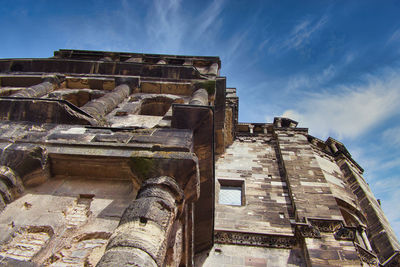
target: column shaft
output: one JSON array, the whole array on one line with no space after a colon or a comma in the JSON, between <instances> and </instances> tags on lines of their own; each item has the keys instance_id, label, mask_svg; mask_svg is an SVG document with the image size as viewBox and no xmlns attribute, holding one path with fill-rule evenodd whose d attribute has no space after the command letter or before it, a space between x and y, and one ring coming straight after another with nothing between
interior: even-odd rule
<instances>
[{"instance_id":1,"label":"column shaft","mask_svg":"<svg viewBox=\"0 0 400 267\"><path fill-rule=\"evenodd\" d=\"M205 89L201 88L202 89L199 89L194 92L190 101L189 104L194 105L208 105L208 93Z\"/></svg>"},{"instance_id":2,"label":"column shaft","mask_svg":"<svg viewBox=\"0 0 400 267\"><path fill-rule=\"evenodd\" d=\"M363 228L361 231L361 235L364 243L366 247L369 251L372 251L372 247L371 247L370 243L366 234L366 232Z\"/></svg>"},{"instance_id":3,"label":"column shaft","mask_svg":"<svg viewBox=\"0 0 400 267\"><path fill-rule=\"evenodd\" d=\"M122 217L119 225L110 239L105 253L97 266L162 266L165 260L166 253L171 231L179 212L179 203L182 203L183 196L183 192L172 178L168 177L157 177L145 181L139 193L137 198L125 211Z\"/></svg>"},{"instance_id":4,"label":"column shaft","mask_svg":"<svg viewBox=\"0 0 400 267\"><path fill-rule=\"evenodd\" d=\"M129 96L131 92L131 88L126 84L122 84L117 86L113 91L97 99L91 101L84 105L81 109L96 118L103 116L107 114L117 107L117 105L121 103L125 98Z\"/></svg>"},{"instance_id":5,"label":"column shaft","mask_svg":"<svg viewBox=\"0 0 400 267\"><path fill-rule=\"evenodd\" d=\"M41 83L25 89L18 92L10 96L15 97L26 97L28 98L41 97L53 91L57 86L57 85L49 81L46 81Z\"/></svg>"}]
</instances>

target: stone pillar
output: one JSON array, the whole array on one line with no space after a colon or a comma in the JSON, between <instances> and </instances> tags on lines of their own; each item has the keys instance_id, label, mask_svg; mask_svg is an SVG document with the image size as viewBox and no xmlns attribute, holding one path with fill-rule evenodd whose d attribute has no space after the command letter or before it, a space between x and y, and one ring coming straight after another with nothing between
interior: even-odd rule
<instances>
[{"instance_id":1,"label":"stone pillar","mask_svg":"<svg viewBox=\"0 0 400 267\"><path fill-rule=\"evenodd\" d=\"M208 105L208 93L205 89L201 88L201 89L196 90L193 94L191 99L189 103L191 105Z\"/></svg>"},{"instance_id":2,"label":"stone pillar","mask_svg":"<svg viewBox=\"0 0 400 267\"><path fill-rule=\"evenodd\" d=\"M313 138L312 137L311 142L312 144L316 146L318 145L318 143L317 139Z\"/></svg>"},{"instance_id":3,"label":"stone pillar","mask_svg":"<svg viewBox=\"0 0 400 267\"><path fill-rule=\"evenodd\" d=\"M275 126L279 128L282 127L282 123L281 118L277 118L276 121L276 125Z\"/></svg>"},{"instance_id":4,"label":"stone pillar","mask_svg":"<svg viewBox=\"0 0 400 267\"><path fill-rule=\"evenodd\" d=\"M331 143L330 146L331 150L332 148L333 153L336 153L338 150L335 143Z\"/></svg>"},{"instance_id":5,"label":"stone pillar","mask_svg":"<svg viewBox=\"0 0 400 267\"><path fill-rule=\"evenodd\" d=\"M210 65L208 69L208 73L206 74L215 75L219 75L218 70L219 70L219 66L218 63L214 63Z\"/></svg>"},{"instance_id":6,"label":"stone pillar","mask_svg":"<svg viewBox=\"0 0 400 267\"><path fill-rule=\"evenodd\" d=\"M41 83L25 89L18 92L10 96L15 97L23 97L30 98L41 97L51 92L57 88L58 86L59 81L57 77L47 77L49 78L45 78L44 82Z\"/></svg>"},{"instance_id":7,"label":"stone pillar","mask_svg":"<svg viewBox=\"0 0 400 267\"><path fill-rule=\"evenodd\" d=\"M254 132L254 125L250 124L249 126L249 130L250 134L253 134Z\"/></svg>"},{"instance_id":8,"label":"stone pillar","mask_svg":"<svg viewBox=\"0 0 400 267\"><path fill-rule=\"evenodd\" d=\"M168 242L175 222L182 211L183 203L183 192L179 187L173 178L164 176L149 179L144 182L138 194L137 198L125 211L122 217L119 225L111 237L107 246L106 251L97 266L162 266L165 260Z\"/></svg>"},{"instance_id":9,"label":"stone pillar","mask_svg":"<svg viewBox=\"0 0 400 267\"><path fill-rule=\"evenodd\" d=\"M361 234L361 236L365 245L365 247L366 247L368 251L373 251L370 243L365 230L365 227L364 227L360 225L359 230Z\"/></svg>"},{"instance_id":10,"label":"stone pillar","mask_svg":"<svg viewBox=\"0 0 400 267\"><path fill-rule=\"evenodd\" d=\"M263 133L266 134L268 133L268 129L266 125L264 125L263 127L262 125L263 131Z\"/></svg>"},{"instance_id":11,"label":"stone pillar","mask_svg":"<svg viewBox=\"0 0 400 267\"><path fill-rule=\"evenodd\" d=\"M183 243L182 245L183 249L181 261L181 266L183 266L190 267L194 265L193 261L194 255L194 242L193 244L194 230L193 224L194 220L194 214L193 212L194 208L194 204L192 203L187 203L185 206L185 211L184 213L185 219L183 234L184 234Z\"/></svg>"},{"instance_id":12,"label":"stone pillar","mask_svg":"<svg viewBox=\"0 0 400 267\"><path fill-rule=\"evenodd\" d=\"M15 172L15 171L10 168L6 166L0 166L0 211L1 211L5 208L8 203L10 203L21 194L23 193L24 189L22 182L18 175Z\"/></svg>"},{"instance_id":13,"label":"stone pillar","mask_svg":"<svg viewBox=\"0 0 400 267\"><path fill-rule=\"evenodd\" d=\"M127 97L131 94L131 89L129 85L125 84L121 84L115 88L112 92L108 93L102 97L91 101L84 105L81 109L96 118L102 117L112 111L120 103Z\"/></svg>"}]
</instances>

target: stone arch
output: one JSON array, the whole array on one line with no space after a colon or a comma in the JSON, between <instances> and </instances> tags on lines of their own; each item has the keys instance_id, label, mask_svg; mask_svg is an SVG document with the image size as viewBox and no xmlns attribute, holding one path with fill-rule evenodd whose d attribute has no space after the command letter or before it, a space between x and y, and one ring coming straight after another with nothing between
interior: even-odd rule
<instances>
[{"instance_id":1,"label":"stone arch","mask_svg":"<svg viewBox=\"0 0 400 267\"><path fill-rule=\"evenodd\" d=\"M155 96L157 97L147 98L143 99L141 105L140 112L139 110L139 115L164 116L171 106L171 105L174 101L174 99L163 96Z\"/></svg>"},{"instance_id":2,"label":"stone arch","mask_svg":"<svg viewBox=\"0 0 400 267\"><path fill-rule=\"evenodd\" d=\"M363 215L359 209L350 203L342 199L335 197L335 199L339 207L343 217L345 218L345 221L347 224L346 217L350 224L356 224L351 226L357 226L361 224L366 224L367 220L365 216Z\"/></svg>"}]
</instances>

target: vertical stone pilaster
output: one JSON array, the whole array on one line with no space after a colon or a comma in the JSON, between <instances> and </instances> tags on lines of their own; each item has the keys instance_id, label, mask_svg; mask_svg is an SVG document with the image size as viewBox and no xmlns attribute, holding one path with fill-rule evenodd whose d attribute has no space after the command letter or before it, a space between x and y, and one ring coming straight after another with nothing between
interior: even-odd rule
<instances>
[{"instance_id":1,"label":"vertical stone pilaster","mask_svg":"<svg viewBox=\"0 0 400 267\"><path fill-rule=\"evenodd\" d=\"M295 218L297 222L302 223L307 222L309 225L309 233L301 235L304 239L303 245L309 266L359 266L361 263L352 240L336 240L335 233L343 223L343 218L340 212L338 205L320 166L319 165L308 140L304 132L293 130L290 127L285 129L275 129L281 161L292 202L295 208Z\"/></svg>"},{"instance_id":2,"label":"vertical stone pilaster","mask_svg":"<svg viewBox=\"0 0 400 267\"><path fill-rule=\"evenodd\" d=\"M183 192L179 187L173 178L164 176L149 179L144 182L138 194L137 198L125 211L122 217L119 225L111 237L107 246L105 253L97 266L162 266L165 260L168 243L175 221L180 214L183 203Z\"/></svg>"},{"instance_id":3,"label":"vertical stone pilaster","mask_svg":"<svg viewBox=\"0 0 400 267\"><path fill-rule=\"evenodd\" d=\"M193 203L189 203L185 205L185 210L184 214L185 218L185 222L183 226L184 227L183 231L183 235L184 235L182 247L183 249L181 261L181 266L184 266L189 267L193 266L194 250L193 242L194 230L193 226L194 218L193 208L194 204Z\"/></svg>"},{"instance_id":4,"label":"vertical stone pilaster","mask_svg":"<svg viewBox=\"0 0 400 267\"><path fill-rule=\"evenodd\" d=\"M279 147L282 166L285 170L287 185L291 193L291 198L295 207L295 213L299 222L307 218L316 218L330 220L343 220L342 216L333 195L321 169L314 155L311 147L304 133L287 129L289 130L275 130Z\"/></svg>"},{"instance_id":5,"label":"vertical stone pilaster","mask_svg":"<svg viewBox=\"0 0 400 267\"><path fill-rule=\"evenodd\" d=\"M385 262L397 252L400 250L400 245L394 232L380 205L379 205L367 183L362 176L362 174L354 164L344 156L339 156L335 159L342 170L347 183L353 192L360 204L362 210L366 217L366 231L363 232L363 240L368 242L371 246L365 245L369 251L370 249L378 255L380 262Z\"/></svg>"}]
</instances>

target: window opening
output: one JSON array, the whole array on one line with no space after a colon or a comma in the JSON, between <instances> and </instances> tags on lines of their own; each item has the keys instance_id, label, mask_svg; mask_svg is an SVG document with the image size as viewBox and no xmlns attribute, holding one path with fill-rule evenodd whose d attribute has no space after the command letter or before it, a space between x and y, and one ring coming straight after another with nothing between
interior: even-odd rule
<instances>
[{"instance_id":1,"label":"window opening","mask_svg":"<svg viewBox=\"0 0 400 267\"><path fill-rule=\"evenodd\" d=\"M218 201L219 204L236 206L240 206L244 205L245 201L244 200L244 181L242 180L219 180L220 187Z\"/></svg>"}]
</instances>

